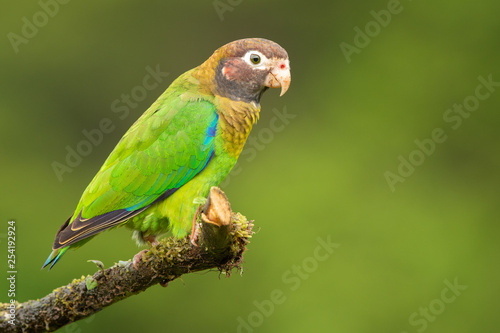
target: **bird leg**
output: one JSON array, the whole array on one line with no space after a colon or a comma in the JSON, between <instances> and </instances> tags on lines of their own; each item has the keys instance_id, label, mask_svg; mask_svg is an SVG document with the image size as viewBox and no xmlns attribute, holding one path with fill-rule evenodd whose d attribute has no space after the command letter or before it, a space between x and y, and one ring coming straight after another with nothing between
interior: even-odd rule
<instances>
[{"instance_id":1,"label":"bird leg","mask_svg":"<svg viewBox=\"0 0 500 333\"><path fill-rule=\"evenodd\" d=\"M133 264L136 269L138 269L137 266L137 265L142 259L143 255L147 253L150 250L148 249L144 249L137 253L133 258ZM155 236L151 235L146 236L142 235L143 240L148 243L150 247L152 247L158 245L159 243Z\"/></svg>"},{"instance_id":2,"label":"bird leg","mask_svg":"<svg viewBox=\"0 0 500 333\"><path fill-rule=\"evenodd\" d=\"M199 234L199 229L196 224L197 217L202 207L203 206L199 206L195 212L192 224L192 229L190 237L190 241L192 245L197 247L198 246L196 242L197 242Z\"/></svg>"}]
</instances>

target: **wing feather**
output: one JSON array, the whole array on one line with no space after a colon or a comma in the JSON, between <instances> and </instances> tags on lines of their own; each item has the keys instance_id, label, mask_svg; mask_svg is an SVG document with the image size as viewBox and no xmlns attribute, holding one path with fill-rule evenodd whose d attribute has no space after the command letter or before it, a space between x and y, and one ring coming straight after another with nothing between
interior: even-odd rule
<instances>
[{"instance_id":1,"label":"wing feather","mask_svg":"<svg viewBox=\"0 0 500 333\"><path fill-rule=\"evenodd\" d=\"M213 104L206 100L184 101L180 98L175 98L177 105L170 105L167 98L160 98L164 104L160 107L157 102L127 131L84 192L74 214L59 230L54 243L54 250L68 246L102 231L125 222L132 217L142 212L155 202L166 198L204 169L214 155L214 139L218 116Z\"/></svg>"}]
</instances>

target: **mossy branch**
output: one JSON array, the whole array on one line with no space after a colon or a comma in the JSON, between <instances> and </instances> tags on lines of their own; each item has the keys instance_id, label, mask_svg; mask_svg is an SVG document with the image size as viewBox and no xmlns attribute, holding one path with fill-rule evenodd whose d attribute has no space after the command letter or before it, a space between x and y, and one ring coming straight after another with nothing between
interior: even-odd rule
<instances>
[{"instance_id":1,"label":"mossy branch","mask_svg":"<svg viewBox=\"0 0 500 333\"><path fill-rule=\"evenodd\" d=\"M232 213L226 197L220 189L213 187L199 220L197 246L192 245L189 239L164 239L144 255L136 270L131 261L121 262L107 269L101 269L93 275L73 280L70 284L56 289L51 293L41 299L28 301L23 303L14 303L15 311L15 320L14 325L10 323L10 303L0 304L0 332L47 332L54 331L70 323L86 318L108 306L128 297L141 292L156 284L164 286L184 274L214 268L227 275L242 262L242 256L251 235L253 224L239 213Z\"/></svg>"}]
</instances>

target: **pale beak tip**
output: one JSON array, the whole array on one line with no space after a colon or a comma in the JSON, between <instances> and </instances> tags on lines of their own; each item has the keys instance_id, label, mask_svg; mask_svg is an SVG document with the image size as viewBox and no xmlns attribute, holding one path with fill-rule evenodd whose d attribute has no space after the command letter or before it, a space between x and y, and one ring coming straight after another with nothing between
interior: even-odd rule
<instances>
[{"instance_id":1,"label":"pale beak tip","mask_svg":"<svg viewBox=\"0 0 500 333\"><path fill-rule=\"evenodd\" d=\"M281 82L281 88L280 97L284 95L287 91L290 85L290 80L286 80L286 81Z\"/></svg>"}]
</instances>

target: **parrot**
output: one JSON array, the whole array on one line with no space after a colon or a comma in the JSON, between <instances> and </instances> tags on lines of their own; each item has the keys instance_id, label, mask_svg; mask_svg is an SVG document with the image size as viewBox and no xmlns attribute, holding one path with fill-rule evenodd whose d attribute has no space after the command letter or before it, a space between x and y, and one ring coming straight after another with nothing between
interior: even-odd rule
<instances>
[{"instance_id":1,"label":"parrot","mask_svg":"<svg viewBox=\"0 0 500 333\"><path fill-rule=\"evenodd\" d=\"M219 184L228 174L236 163L253 126L259 118L261 97L268 88L281 88L280 96L286 93L291 83L290 62L286 50L275 42L261 38L246 38L231 42L217 49L205 62L179 76L137 120L122 137L83 193L73 214L57 231L50 255L42 266L52 268L69 248L78 248L102 231L123 225L133 230L133 238L141 245L154 245L158 243L157 237L169 232L176 238L185 238L193 228L198 210L195 199L207 196L211 187ZM192 241L194 232L190 232Z\"/></svg>"}]
</instances>

